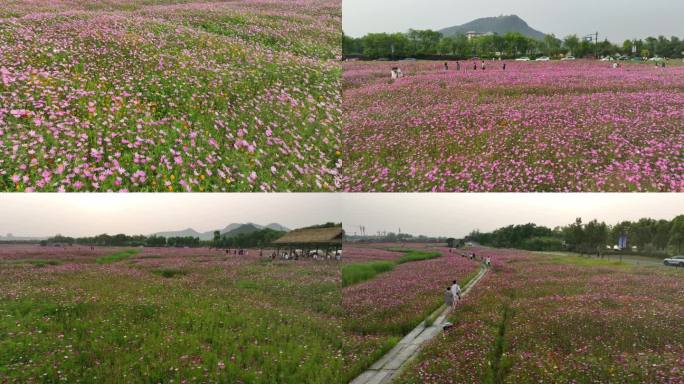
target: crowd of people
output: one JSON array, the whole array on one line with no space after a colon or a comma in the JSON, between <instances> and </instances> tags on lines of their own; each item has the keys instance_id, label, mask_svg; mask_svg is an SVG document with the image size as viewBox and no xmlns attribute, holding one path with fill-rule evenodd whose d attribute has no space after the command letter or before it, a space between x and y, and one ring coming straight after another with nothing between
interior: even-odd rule
<instances>
[{"instance_id":1,"label":"crowd of people","mask_svg":"<svg viewBox=\"0 0 684 384\"><path fill-rule=\"evenodd\" d=\"M405 77L402 70L398 67L392 67L390 76L392 80L394 80ZM487 64L485 60L482 60L478 67L478 61L473 61L472 68L475 71L479 70L486 71L487 69ZM461 71L461 61L455 61L456 71ZM445 72L450 70L449 63L444 61L444 70ZM502 61L501 68L505 72L507 68L507 63ZM468 68L467 63L464 63L463 67L467 72Z\"/></svg>"},{"instance_id":2,"label":"crowd of people","mask_svg":"<svg viewBox=\"0 0 684 384\"><path fill-rule=\"evenodd\" d=\"M391 79L394 80L405 77L403 73L399 67L392 67L391 72ZM485 60L482 60L479 66L477 61L473 61L472 68L475 71L479 70L486 71L487 69L487 64ZM663 68L667 67L665 61L656 62L656 67ZM461 70L462 65L460 60L455 62L456 67L455 69L457 72ZM444 62L443 67L445 72L448 72L450 69L449 62ZM623 66L619 63L616 62L612 64L613 69L618 69ZM504 60L501 64L501 69L505 72L507 68L507 64ZM467 63L463 66L467 72L468 67ZM497 61L493 61L494 64Z\"/></svg>"},{"instance_id":3,"label":"crowd of people","mask_svg":"<svg viewBox=\"0 0 684 384\"><path fill-rule=\"evenodd\" d=\"M279 254L275 250L271 255L271 259L274 260L279 257L283 260L298 260L301 258L308 257L314 260L332 260L341 261L342 254L340 250L333 252L321 252L317 250L309 251L308 253L303 250L292 250L291 252L285 251Z\"/></svg>"}]
</instances>

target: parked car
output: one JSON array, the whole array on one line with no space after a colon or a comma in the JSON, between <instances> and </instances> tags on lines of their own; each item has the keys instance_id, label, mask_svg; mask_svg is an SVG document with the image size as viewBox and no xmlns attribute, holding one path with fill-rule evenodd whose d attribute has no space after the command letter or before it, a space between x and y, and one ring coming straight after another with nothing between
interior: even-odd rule
<instances>
[{"instance_id":1,"label":"parked car","mask_svg":"<svg viewBox=\"0 0 684 384\"><path fill-rule=\"evenodd\" d=\"M675 257L668 258L663 261L664 265L667 266L684 267L684 256L673 256Z\"/></svg>"},{"instance_id":2,"label":"parked car","mask_svg":"<svg viewBox=\"0 0 684 384\"><path fill-rule=\"evenodd\" d=\"M528 57L520 57L522 58L517 58L516 61L530 61L530 58Z\"/></svg>"},{"instance_id":3,"label":"parked car","mask_svg":"<svg viewBox=\"0 0 684 384\"><path fill-rule=\"evenodd\" d=\"M577 59L573 56L568 56L561 59L563 61L572 61Z\"/></svg>"},{"instance_id":4,"label":"parked car","mask_svg":"<svg viewBox=\"0 0 684 384\"><path fill-rule=\"evenodd\" d=\"M537 57L536 61L550 61L550 58L546 56L543 56L538 58Z\"/></svg>"},{"instance_id":5,"label":"parked car","mask_svg":"<svg viewBox=\"0 0 684 384\"><path fill-rule=\"evenodd\" d=\"M649 61L660 62L665 60L664 58L660 57L652 57L654 58L650 58Z\"/></svg>"}]
</instances>

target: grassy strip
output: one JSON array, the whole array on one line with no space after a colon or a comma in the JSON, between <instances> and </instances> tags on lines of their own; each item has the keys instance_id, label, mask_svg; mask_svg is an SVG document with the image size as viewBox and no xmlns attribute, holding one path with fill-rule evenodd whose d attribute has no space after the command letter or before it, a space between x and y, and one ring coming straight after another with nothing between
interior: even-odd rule
<instances>
[{"instance_id":1,"label":"grassy strip","mask_svg":"<svg viewBox=\"0 0 684 384\"><path fill-rule=\"evenodd\" d=\"M38 259L20 259L18 260L0 260L0 265L12 265L29 264L33 265L37 267L44 267L48 265L59 265L62 263L58 260Z\"/></svg>"},{"instance_id":2,"label":"grassy strip","mask_svg":"<svg viewBox=\"0 0 684 384\"><path fill-rule=\"evenodd\" d=\"M161 268L163 269L158 269L153 271L153 274L154 273L161 276L165 278L172 278L178 276L184 276L188 274L188 271L184 270L185 269L171 268Z\"/></svg>"},{"instance_id":3,"label":"grassy strip","mask_svg":"<svg viewBox=\"0 0 684 384\"><path fill-rule=\"evenodd\" d=\"M378 274L392 270L395 267L396 263L391 261L376 261L372 262L342 265L342 285L347 286L371 279Z\"/></svg>"},{"instance_id":4,"label":"grassy strip","mask_svg":"<svg viewBox=\"0 0 684 384\"><path fill-rule=\"evenodd\" d=\"M129 250L121 251L105 256L99 257L95 260L99 264L108 264L127 259L136 254L140 251L135 249L131 249Z\"/></svg>"},{"instance_id":5,"label":"grassy strip","mask_svg":"<svg viewBox=\"0 0 684 384\"><path fill-rule=\"evenodd\" d=\"M405 263L410 262L422 261L436 258L441 257L441 253L437 252L427 252L414 250L410 250L404 254L398 261L397 264L401 264Z\"/></svg>"},{"instance_id":6,"label":"grassy strip","mask_svg":"<svg viewBox=\"0 0 684 384\"><path fill-rule=\"evenodd\" d=\"M497 336L494 344L494 348L490 355L489 364L485 376L484 382L487 384L500 384L504 383L506 375L510 372L512 362L504 356L506 332L509 325L512 311L508 304L505 304L502 310L502 319L498 327Z\"/></svg>"},{"instance_id":7,"label":"grassy strip","mask_svg":"<svg viewBox=\"0 0 684 384\"><path fill-rule=\"evenodd\" d=\"M343 287L365 281L371 279L381 273L390 271L397 265L412 262L422 261L441 257L441 253L437 252L427 252L415 250L405 249L400 251L406 254L395 261L375 261L364 263L348 264L342 266L342 283Z\"/></svg>"}]
</instances>

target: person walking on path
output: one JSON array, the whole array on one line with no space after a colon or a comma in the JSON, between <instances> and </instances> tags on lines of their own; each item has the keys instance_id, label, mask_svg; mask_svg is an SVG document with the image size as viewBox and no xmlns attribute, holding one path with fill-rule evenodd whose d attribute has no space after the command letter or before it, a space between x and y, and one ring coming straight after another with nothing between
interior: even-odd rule
<instances>
[{"instance_id":1,"label":"person walking on path","mask_svg":"<svg viewBox=\"0 0 684 384\"><path fill-rule=\"evenodd\" d=\"M452 285L450 288L450 289L455 301L460 300L461 296L461 288L457 281L455 280L454 280Z\"/></svg>"},{"instance_id":2,"label":"person walking on path","mask_svg":"<svg viewBox=\"0 0 684 384\"><path fill-rule=\"evenodd\" d=\"M447 287L444 295L445 305L449 308L453 308L454 306L454 296L451 291L451 287Z\"/></svg>"}]
</instances>

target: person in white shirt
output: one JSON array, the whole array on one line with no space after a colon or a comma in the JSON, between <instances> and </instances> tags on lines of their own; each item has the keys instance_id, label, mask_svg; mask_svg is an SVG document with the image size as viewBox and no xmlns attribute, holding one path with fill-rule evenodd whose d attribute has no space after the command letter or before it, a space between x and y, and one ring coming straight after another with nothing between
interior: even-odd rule
<instances>
[{"instance_id":1,"label":"person in white shirt","mask_svg":"<svg viewBox=\"0 0 684 384\"><path fill-rule=\"evenodd\" d=\"M451 292L454 297L454 301L457 302L461 297L461 289L459 285L455 279L451 287Z\"/></svg>"}]
</instances>

